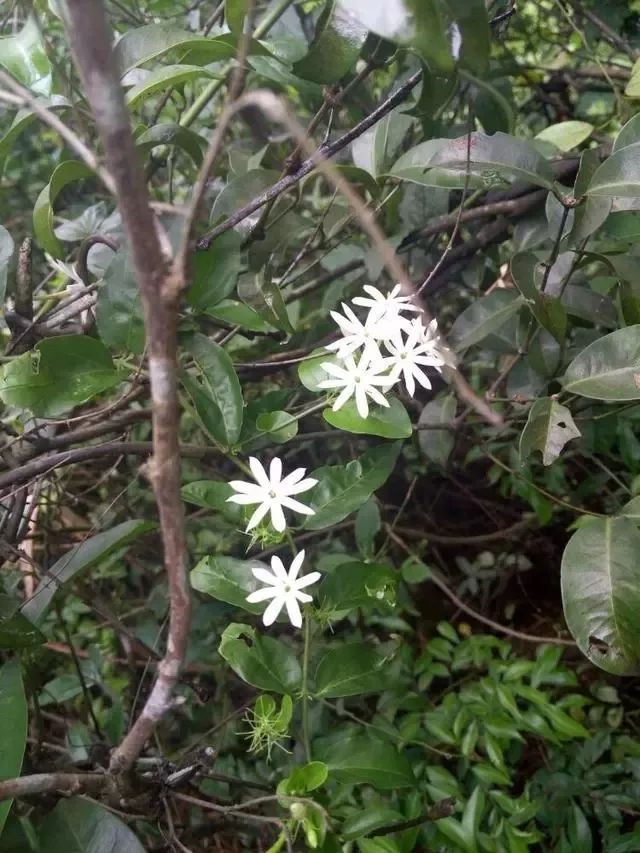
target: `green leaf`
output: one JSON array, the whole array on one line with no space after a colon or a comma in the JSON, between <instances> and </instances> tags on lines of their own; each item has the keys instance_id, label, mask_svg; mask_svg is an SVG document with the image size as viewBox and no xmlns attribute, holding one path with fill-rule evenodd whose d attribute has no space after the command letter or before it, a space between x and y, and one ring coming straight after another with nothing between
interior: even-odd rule
<instances>
[{"instance_id":1,"label":"green leaf","mask_svg":"<svg viewBox=\"0 0 640 853\"><path fill-rule=\"evenodd\" d=\"M255 615L263 614L265 603L249 604L246 600L247 596L265 585L257 580L252 573L253 568L269 569L267 565L255 559L243 561L232 557L210 555L201 559L190 573L190 580L193 588L214 598L240 608Z\"/></svg>"},{"instance_id":2,"label":"green leaf","mask_svg":"<svg viewBox=\"0 0 640 853\"><path fill-rule=\"evenodd\" d=\"M542 461L545 466L552 464L559 456L567 442L582 435L576 426L569 409L549 397L536 400L530 409L527 421L520 437L519 448L519 457L522 465L534 451L539 451L542 455Z\"/></svg>"},{"instance_id":3,"label":"green leaf","mask_svg":"<svg viewBox=\"0 0 640 853\"><path fill-rule=\"evenodd\" d=\"M243 402L241 386L230 358L222 348L201 334L196 334L188 340L187 350L193 357L199 380L183 383L193 402L201 421L214 440L227 447L232 446L239 439L243 418Z\"/></svg>"},{"instance_id":4,"label":"green leaf","mask_svg":"<svg viewBox=\"0 0 640 853\"><path fill-rule=\"evenodd\" d=\"M571 362L560 381L567 392L595 399L616 402L640 399L640 324L623 328L602 337L590 344Z\"/></svg>"},{"instance_id":5,"label":"green leaf","mask_svg":"<svg viewBox=\"0 0 640 853\"><path fill-rule=\"evenodd\" d=\"M382 602L393 605L395 601L398 581L398 574L391 566L377 563L348 562L337 567L335 571L324 578L318 592L317 598L321 607L329 607L338 612L347 612L358 607L379 607Z\"/></svg>"},{"instance_id":6,"label":"green leaf","mask_svg":"<svg viewBox=\"0 0 640 853\"><path fill-rule=\"evenodd\" d=\"M567 624L581 651L596 665L609 672L619 675L637 675L640 671L640 565L638 561L640 550L640 531L631 519L619 517L591 519L573 534L563 553L561 572L562 598Z\"/></svg>"},{"instance_id":7,"label":"green leaf","mask_svg":"<svg viewBox=\"0 0 640 853\"><path fill-rule=\"evenodd\" d=\"M214 62L234 58L236 49L233 41L223 37L207 38L185 31L171 23L154 23L145 26L128 29L114 48L114 57L121 76L138 66L158 58L171 50L195 50L206 55L206 62Z\"/></svg>"},{"instance_id":8,"label":"green leaf","mask_svg":"<svg viewBox=\"0 0 640 853\"><path fill-rule=\"evenodd\" d=\"M467 182L466 175L456 168L435 168L431 162L438 152L450 143L449 138L427 140L410 149L397 160L389 170L391 176L425 186L448 188L463 188ZM481 176L471 174L468 182L470 188L481 188L484 184Z\"/></svg>"},{"instance_id":9,"label":"green leaf","mask_svg":"<svg viewBox=\"0 0 640 853\"><path fill-rule=\"evenodd\" d=\"M239 298L257 312L268 323L278 329L290 334L294 332L280 289L273 280L268 269L264 266L258 273L248 274L240 278L237 290Z\"/></svg>"},{"instance_id":10,"label":"green leaf","mask_svg":"<svg viewBox=\"0 0 640 853\"><path fill-rule=\"evenodd\" d=\"M299 690L302 675L300 666L293 650L282 642L255 632L250 626L231 622L223 632L219 648L219 653L241 679L260 689L285 694L295 694Z\"/></svg>"},{"instance_id":11,"label":"green leaf","mask_svg":"<svg viewBox=\"0 0 640 853\"><path fill-rule=\"evenodd\" d=\"M7 229L0 225L0 305L4 302L6 287L8 268L14 252L14 242L10 234Z\"/></svg>"},{"instance_id":12,"label":"green leaf","mask_svg":"<svg viewBox=\"0 0 640 853\"><path fill-rule=\"evenodd\" d=\"M186 300L194 309L207 312L232 293L236 285L242 265L241 238L236 232L230 231L218 237L207 251L196 252L192 261L191 283L186 293Z\"/></svg>"},{"instance_id":13,"label":"green leaf","mask_svg":"<svg viewBox=\"0 0 640 853\"><path fill-rule=\"evenodd\" d=\"M349 400L337 412L329 408L323 411L323 417L328 423L337 428L352 433L374 435L390 439L398 439L411 437L412 431L412 425L406 409L396 397L391 396L387 398L389 404L388 408L376 405L371 407L367 419L363 418L358 414L356 406L353 400Z\"/></svg>"},{"instance_id":14,"label":"green leaf","mask_svg":"<svg viewBox=\"0 0 640 853\"><path fill-rule=\"evenodd\" d=\"M278 444L285 443L294 437L298 432L298 420L285 411L273 411L259 414L255 422L257 433L256 437L267 439L272 442Z\"/></svg>"},{"instance_id":15,"label":"green leaf","mask_svg":"<svg viewBox=\"0 0 640 853\"><path fill-rule=\"evenodd\" d=\"M536 255L531 252L520 252L513 256L510 267L513 280L517 288L523 297L526 304L540 325L548 331L559 343L563 343L566 333L567 319L565 309L558 298L542 292L537 285L535 276L538 263Z\"/></svg>"},{"instance_id":16,"label":"green leaf","mask_svg":"<svg viewBox=\"0 0 640 853\"><path fill-rule=\"evenodd\" d=\"M35 203L33 213L33 227L35 239L42 250L48 252L55 258L64 258L65 254L64 246L55 235L53 229L53 205L60 192L71 182L94 176L92 171L85 163L74 160L69 160L61 163L55 168L49 182L40 193Z\"/></svg>"},{"instance_id":17,"label":"green leaf","mask_svg":"<svg viewBox=\"0 0 640 853\"><path fill-rule=\"evenodd\" d=\"M389 687L380 672L385 660L371 645L364 643L347 643L327 651L319 661L315 674L315 686L314 695L323 698L335 698L380 692Z\"/></svg>"},{"instance_id":18,"label":"green leaf","mask_svg":"<svg viewBox=\"0 0 640 853\"><path fill-rule=\"evenodd\" d=\"M45 642L45 637L24 615L19 612L20 603L7 595L0 594L0 649L8 649L15 650L39 645Z\"/></svg>"},{"instance_id":19,"label":"green leaf","mask_svg":"<svg viewBox=\"0 0 640 853\"><path fill-rule=\"evenodd\" d=\"M255 311L247 305L233 300L223 300L214 307L206 309L206 313L215 318L232 325L237 325L250 331L263 332L272 331L274 327L272 327Z\"/></svg>"},{"instance_id":20,"label":"green leaf","mask_svg":"<svg viewBox=\"0 0 640 853\"><path fill-rule=\"evenodd\" d=\"M58 589L73 578L80 572L90 568L115 552L126 547L133 541L155 527L152 523L135 520L129 520L87 539L67 552L55 562L42 578L34 593L21 608L22 614L32 622L38 622L48 607Z\"/></svg>"},{"instance_id":21,"label":"green leaf","mask_svg":"<svg viewBox=\"0 0 640 853\"><path fill-rule=\"evenodd\" d=\"M374 548L375 538L381 528L381 522L380 511L374 498L369 498L360 508L357 513L355 523L355 537L357 545L361 555L366 558L374 556Z\"/></svg>"},{"instance_id":22,"label":"green leaf","mask_svg":"<svg viewBox=\"0 0 640 853\"><path fill-rule=\"evenodd\" d=\"M455 443L455 437L451 429L437 427L450 427L454 419L456 410L456 399L454 395L446 395L429 402L424 407L420 415L418 426L433 426L435 429L418 429L418 442L423 455L429 460L440 466L445 466L452 451Z\"/></svg>"},{"instance_id":23,"label":"green leaf","mask_svg":"<svg viewBox=\"0 0 640 853\"><path fill-rule=\"evenodd\" d=\"M396 156L405 136L414 123L413 119L406 114L394 110L386 116L372 128L363 134L353 142L351 147L353 160L356 166L376 178L383 175L392 158Z\"/></svg>"},{"instance_id":24,"label":"green leaf","mask_svg":"<svg viewBox=\"0 0 640 853\"><path fill-rule=\"evenodd\" d=\"M610 196L620 198L631 198L640 197L640 142L619 149L605 160L595 172L587 191L589 196Z\"/></svg>"},{"instance_id":25,"label":"green leaf","mask_svg":"<svg viewBox=\"0 0 640 853\"><path fill-rule=\"evenodd\" d=\"M181 495L184 501L201 507L211 509L217 512L229 522L237 527L244 527L246 523L245 518L245 511L242 506L226 501L234 492L227 482L221 481L202 480L189 483L181 488Z\"/></svg>"},{"instance_id":26,"label":"green leaf","mask_svg":"<svg viewBox=\"0 0 640 853\"><path fill-rule=\"evenodd\" d=\"M0 65L4 66L13 77L37 94L47 96L51 95L52 75L52 69L41 36L39 26L34 17L30 16L21 31L15 35L0 39Z\"/></svg>"},{"instance_id":27,"label":"green leaf","mask_svg":"<svg viewBox=\"0 0 640 853\"><path fill-rule=\"evenodd\" d=\"M633 66L630 78L625 89L625 95L630 98L636 98L640 97L640 61L637 60Z\"/></svg>"},{"instance_id":28,"label":"green leaf","mask_svg":"<svg viewBox=\"0 0 640 853\"><path fill-rule=\"evenodd\" d=\"M490 135L477 132L472 132L470 141L466 135L449 141L438 149L430 159L429 166L466 170L468 163L470 173L482 177L484 181L494 182L494 175L521 180L550 189L553 187L554 178L551 166L528 141L500 132Z\"/></svg>"},{"instance_id":29,"label":"green leaf","mask_svg":"<svg viewBox=\"0 0 640 853\"><path fill-rule=\"evenodd\" d=\"M59 801L53 810L43 820L39 831L40 853L115 853L144 853L144 847L126 824L111 812L95 802L79 798L73 798Z\"/></svg>"},{"instance_id":30,"label":"green leaf","mask_svg":"<svg viewBox=\"0 0 640 853\"><path fill-rule=\"evenodd\" d=\"M372 740L362 734L353 735L349 733L314 742L314 750L318 755L322 755L332 777L338 782L348 785L370 784L380 790L390 790L406 787L414 787L416 783L409 761L391 744L380 739Z\"/></svg>"},{"instance_id":31,"label":"green leaf","mask_svg":"<svg viewBox=\"0 0 640 853\"><path fill-rule=\"evenodd\" d=\"M19 659L14 659L4 664L0 669L0 718L2 722L2 729L0 733L0 782L20 775L26 743L28 711L22 680ZM12 801L8 800L0 803L0 836L6 820Z\"/></svg>"},{"instance_id":32,"label":"green leaf","mask_svg":"<svg viewBox=\"0 0 640 853\"><path fill-rule=\"evenodd\" d=\"M456 319L449 333L449 342L456 351L461 351L481 341L489 335L499 329L515 314L519 311L523 304L522 297L512 290L498 289L483 297L472 302Z\"/></svg>"},{"instance_id":33,"label":"green leaf","mask_svg":"<svg viewBox=\"0 0 640 853\"><path fill-rule=\"evenodd\" d=\"M229 28L234 34L238 35L242 34L248 5L248 0L224 0L224 14L225 20Z\"/></svg>"},{"instance_id":34,"label":"green leaf","mask_svg":"<svg viewBox=\"0 0 640 853\"><path fill-rule=\"evenodd\" d=\"M378 805L359 810L346 818L341 826L340 833L341 837L348 841L359 839L384 826L400 822L406 819L405 815L395 810Z\"/></svg>"},{"instance_id":35,"label":"green leaf","mask_svg":"<svg viewBox=\"0 0 640 853\"><path fill-rule=\"evenodd\" d=\"M331 526L342 520L358 508L377 489L386 481L393 469L401 449L401 441L376 447L368 451L359 459L351 461L345 465L317 468L312 475L319 483L314 487L310 506L316 514L308 517L304 525L306 529L316 530Z\"/></svg>"},{"instance_id":36,"label":"green leaf","mask_svg":"<svg viewBox=\"0 0 640 853\"><path fill-rule=\"evenodd\" d=\"M618 133L613 143L612 150L612 154L627 146L640 142L640 111L628 120Z\"/></svg>"},{"instance_id":37,"label":"green leaf","mask_svg":"<svg viewBox=\"0 0 640 853\"><path fill-rule=\"evenodd\" d=\"M537 134L535 138L544 142L548 142L554 145L561 151L565 152L577 147L587 139L589 138L594 129L593 125L587 122L572 120L567 120L548 126Z\"/></svg>"},{"instance_id":38,"label":"green leaf","mask_svg":"<svg viewBox=\"0 0 640 853\"><path fill-rule=\"evenodd\" d=\"M321 84L334 84L355 67L361 49L367 37L367 28L361 24L344 9L341 0L329 0L318 20L315 35L308 52L304 57L293 65L294 74L306 80Z\"/></svg>"},{"instance_id":39,"label":"green leaf","mask_svg":"<svg viewBox=\"0 0 640 853\"><path fill-rule=\"evenodd\" d=\"M206 147L206 141L202 136L187 128L174 123L161 123L151 127L136 138L136 147L138 151L146 153L159 146L171 146L182 149L191 159L197 167L201 164L203 157L203 147ZM207 253L197 253L193 260L195 265L202 254Z\"/></svg>"},{"instance_id":40,"label":"green leaf","mask_svg":"<svg viewBox=\"0 0 640 853\"><path fill-rule=\"evenodd\" d=\"M328 374L321 366L322 362L333 363L340 363L334 353L328 352L325 348L314 350L305 360L300 363L297 370L299 379L304 387L313 392L326 393L326 391L320 387L320 383L327 379Z\"/></svg>"},{"instance_id":41,"label":"green leaf","mask_svg":"<svg viewBox=\"0 0 640 853\"><path fill-rule=\"evenodd\" d=\"M6 404L30 409L37 417L58 417L93 398L98 394L117 385L123 378L114 368L109 352L100 341L85 335L70 335L46 339L38 343L33 351L14 358L5 364L0 375L0 397Z\"/></svg>"},{"instance_id":42,"label":"green leaf","mask_svg":"<svg viewBox=\"0 0 640 853\"><path fill-rule=\"evenodd\" d=\"M279 783L278 788L278 794L282 794L290 796L303 796L325 784L329 774L327 765L319 761L312 761L300 767L294 768L290 775Z\"/></svg>"},{"instance_id":43,"label":"green leaf","mask_svg":"<svg viewBox=\"0 0 640 853\"><path fill-rule=\"evenodd\" d=\"M0 139L0 174L2 173L5 160L11 152L13 146L20 134L30 125L38 120L37 114L30 108L23 108L17 112L9 128L4 135ZM69 109L71 105L67 99L59 95L53 95L49 98L40 98L36 99L37 103L43 106L49 111L54 112Z\"/></svg>"},{"instance_id":44,"label":"green leaf","mask_svg":"<svg viewBox=\"0 0 640 853\"><path fill-rule=\"evenodd\" d=\"M201 77L212 79L218 78L217 74L204 67L193 65L168 65L163 66L148 74L142 82L128 90L125 98L127 105L131 108L138 106L141 102L161 91L165 91L171 87L177 87Z\"/></svg>"},{"instance_id":45,"label":"green leaf","mask_svg":"<svg viewBox=\"0 0 640 853\"><path fill-rule=\"evenodd\" d=\"M144 351L145 341L144 317L131 254L128 247L124 246L116 252L104 273L103 284L98 291L96 310L96 322L99 335L103 342L112 349L123 353L140 354Z\"/></svg>"}]
</instances>

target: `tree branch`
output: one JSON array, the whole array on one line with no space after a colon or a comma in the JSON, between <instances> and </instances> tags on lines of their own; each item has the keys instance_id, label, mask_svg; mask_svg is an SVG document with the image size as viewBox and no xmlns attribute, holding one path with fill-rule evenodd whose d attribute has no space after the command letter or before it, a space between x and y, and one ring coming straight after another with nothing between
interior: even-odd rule
<instances>
[{"instance_id":1,"label":"tree branch","mask_svg":"<svg viewBox=\"0 0 640 853\"><path fill-rule=\"evenodd\" d=\"M169 590L170 620L166 650L151 692L139 717L112 756L110 769L116 773L128 770L142 750L157 723L172 707L172 693L185 657L190 623L191 605L185 562L184 512L180 494L180 457L178 437L177 356L177 313L180 288L168 276L144 179L134 145L129 118L111 50L112 39L103 4L100 0L67 0L65 25L72 52L103 143L108 168L115 184L116 196L132 255L134 267L144 309L153 415L153 455L149 468L159 513Z\"/></svg>"},{"instance_id":2,"label":"tree branch","mask_svg":"<svg viewBox=\"0 0 640 853\"><path fill-rule=\"evenodd\" d=\"M97 792L103 790L108 780L104 773L40 773L7 780L0 782L0 802L10 799L19 798L40 794L55 792L70 795L75 795L81 793Z\"/></svg>"},{"instance_id":3,"label":"tree branch","mask_svg":"<svg viewBox=\"0 0 640 853\"><path fill-rule=\"evenodd\" d=\"M198 250L208 250L214 239L237 225L254 212L289 189L318 167L319 160L328 160L376 124L397 106L404 101L422 78L422 71L414 74L395 92L379 105L377 109L337 140L318 147L317 152L312 156L308 157L297 170L281 179L246 205L236 211L227 219L202 236L195 245Z\"/></svg>"}]
</instances>

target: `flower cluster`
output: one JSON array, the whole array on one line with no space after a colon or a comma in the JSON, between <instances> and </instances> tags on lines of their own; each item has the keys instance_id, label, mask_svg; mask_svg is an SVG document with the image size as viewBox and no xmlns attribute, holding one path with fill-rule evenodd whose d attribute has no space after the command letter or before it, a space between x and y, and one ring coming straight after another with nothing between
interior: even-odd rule
<instances>
[{"instance_id":1,"label":"flower cluster","mask_svg":"<svg viewBox=\"0 0 640 853\"><path fill-rule=\"evenodd\" d=\"M229 484L234 492L226 501L244 505L259 504L249 520L246 530L248 532L259 524L268 513L274 529L281 533L287 528L283 507L305 515L315 515L314 509L291 497L307 491L316 485L317 479L305 477L306 469L298 468L283 478L282 462L277 456L272 459L268 473L257 458L251 456L248 464L257 483L233 480ZM288 572L279 557L274 556L271 561L271 572L261 566L253 567L252 572L255 578L266 585L263 589L257 590L248 595L246 600L250 603L270 602L263 613L263 622L266 627L275 621L284 606L291 624L299 628L303 624L300 603L312 602L312 596L300 591L321 578L320 572L312 572L302 577L298 577L304 558L304 550L293 559Z\"/></svg>"},{"instance_id":2,"label":"flower cluster","mask_svg":"<svg viewBox=\"0 0 640 853\"><path fill-rule=\"evenodd\" d=\"M325 347L336 354L339 363L323 362L321 366L330 378L320 382L318 387L339 392L332 408L336 412L353 396L357 410L362 419L369 415L369 399L381 406L390 406L383 394L402 379L408 393L413 397L416 389L416 380L423 388L430 389L431 384L423 368L430 366L440 370L445 362L438 345L436 320L432 320L426 328L419 316L410 318L406 314L421 313L421 309L412 304L409 297L400 295L401 288L398 284L386 295L373 286L365 285L363 289L369 295L355 297L352 302L369 310L363 323L348 304L342 303L343 315L332 310L331 315L341 330L341 339Z\"/></svg>"}]
</instances>

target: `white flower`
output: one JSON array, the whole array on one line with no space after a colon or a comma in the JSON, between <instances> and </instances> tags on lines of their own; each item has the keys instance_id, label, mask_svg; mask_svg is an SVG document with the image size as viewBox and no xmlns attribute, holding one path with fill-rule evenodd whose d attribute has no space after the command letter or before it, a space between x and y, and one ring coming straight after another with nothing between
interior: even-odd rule
<instances>
[{"instance_id":1,"label":"white flower","mask_svg":"<svg viewBox=\"0 0 640 853\"><path fill-rule=\"evenodd\" d=\"M312 596L299 591L320 580L321 572L312 572L300 578L297 577L304 560L305 553L303 549L293 560L288 573L279 557L273 556L271 560L271 571L260 567L253 568L252 572L255 578L268 586L250 594L246 599L248 603L255 603L272 600L263 613L263 622L265 626L269 626L275 621L283 607L286 607L289 619L292 625L298 628L302 627L302 617L299 602L307 603L312 601Z\"/></svg>"},{"instance_id":2,"label":"white flower","mask_svg":"<svg viewBox=\"0 0 640 853\"><path fill-rule=\"evenodd\" d=\"M338 411L351 396L355 396L357 410L362 418L367 418L369 411L367 396L382 406L389 407L388 402L376 386L382 387L386 390L394 384L396 377L388 376L389 360L381 357L371 362L363 353L357 365L352 355L348 357L342 366L326 362L321 364L322 368L333 377L319 382L317 387L329 389L342 389L333 406L333 411Z\"/></svg>"},{"instance_id":3,"label":"white flower","mask_svg":"<svg viewBox=\"0 0 640 853\"><path fill-rule=\"evenodd\" d=\"M257 484L240 481L232 481L228 484L237 492L226 501L245 505L250 504L260 504L249 520L246 531L253 529L270 511L272 524L276 531L283 532L286 527L283 506L305 515L314 515L315 511L290 496L310 490L318 481L312 478L304 478L307 469L298 468L282 479L282 462L277 456L272 459L268 475L260 462L254 457L250 457L249 464Z\"/></svg>"},{"instance_id":4,"label":"white flower","mask_svg":"<svg viewBox=\"0 0 640 853\"><path fill-rule=\"evenodd\" d=\"M329 312L342 331L342 337L337 341L328 345L325 349L337 351L338 358L343 359L362 347L364 356L373 361L380 359L379 341L384 338L385 334L374 317L370 313L364 325L359 319L351 308L343 302L342 306L345 316L333 311Z\"/></svg>"},{"instance_id":5,"label":"white flower","mask_svg":"<svg viewBox=\"0 0 640 853\"><path fill-rule=\"evenodd\" d=\"M392 340L387 341L385 345L391 355L392 369L392 375L396 380L402 375L408 393L413 397L415 392L415 379L423 387L427 389L432 387L429 379L420 366L432 366L439 370L445 362L437 350L437 344L434 336L437 330L437 324L433 320L426 329L418 319L411 324L411 329L404 340L402 334L398 331Z\"/></svg>"},{"instance_id":6,"label":"white flower","mask_svg":"<svg viewBox=\"0 0 640 853\"><path fill-rule=\"evenodd\" d=\"M397 283L390 293L385 294L378 289L370 285L364 285L363 290L371 295L368 297L358 296L353 299L354 304L370 308L370 317L375 318L377 322L384 321L397 322L403 312L422 312L421 308L411 303L410 297L400 295L401 285Z\"/></svg>"}]
</instances>

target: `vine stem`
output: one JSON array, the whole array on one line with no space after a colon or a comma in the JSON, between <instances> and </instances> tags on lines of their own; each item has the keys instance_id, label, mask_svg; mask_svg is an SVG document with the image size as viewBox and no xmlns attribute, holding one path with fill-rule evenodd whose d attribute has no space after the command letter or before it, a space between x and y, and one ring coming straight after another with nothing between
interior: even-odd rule
<instances>
[{"instance_id":1,"label":"vine stem","mask_svg":"<svg viewBox=\"0 0 640 853\"><path fill-rule=\"evenodd\" d=\"M304 622L304 642L303 659L302 682L302 736L304 749L307 762L311 762L311 754L309 732L308 705L308 671L311 633L311 619L306 615Z\"/></svg>"}]
</instances>

